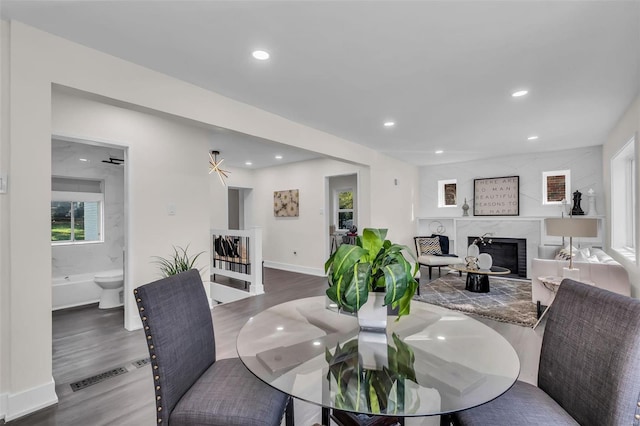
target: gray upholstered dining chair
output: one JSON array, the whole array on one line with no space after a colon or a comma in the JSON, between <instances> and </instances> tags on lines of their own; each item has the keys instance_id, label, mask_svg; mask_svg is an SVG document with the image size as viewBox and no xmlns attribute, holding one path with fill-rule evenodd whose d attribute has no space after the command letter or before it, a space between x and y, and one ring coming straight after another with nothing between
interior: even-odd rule
<instances>
[{"instance_id":1,"label":"gray upholstered dining chair","mask_svg":"<svg viewBox=\"0 0 640 426\"><path fill-rule=\"evenodd\" d=\"M549 310L542 343L537 386L518 381L508 392L488 403L456 414L458 424L463 426L484 425L536 425L635 426L640 424L640 300L616 294L606 290L565 279L560 286L555 299Z\"/></svg>"},{"instance_id":2,"label":"gray upholstered dining chair","mask_svg":"<svg viewBox=\"0 0 640 426\"><path fill-rule=\"evenodd\" d=\"M151 360L157 412L157 423L171 426L188 425L232 426L279 426L286 410L286 426L293 426L293 404L289 397L259 380L236 358L216 360L215 340L212 318L203 284L198 271L194 269L136 288L134 293L142 322Z\"/></svg>"}]
</instances>

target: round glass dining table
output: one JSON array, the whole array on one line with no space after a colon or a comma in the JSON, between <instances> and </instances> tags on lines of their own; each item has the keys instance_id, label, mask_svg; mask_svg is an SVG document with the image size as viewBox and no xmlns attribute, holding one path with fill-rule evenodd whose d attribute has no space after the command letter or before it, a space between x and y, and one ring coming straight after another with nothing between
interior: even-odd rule
<instances>
[{"instance_id":1,"label":"round glass dining table","mask_svg":"<svg viewBox=\"0 0 640 426\"><path fill-rule=\"evenodd\" d=\"M436 415L455 412L479 405L496 398L511 387L519 375L520 363L514 348L496 331L467 315L422 302L412 301L410 315L401 317L389 316L386 332L361 331L355 316L341 312L323 296L290 301L271 307L249 319L240 331L237 340L237 351L242 362L259 378L273 387L294 397L323 407L365 414L403 417Z\"/></svg>"}]
</instances>

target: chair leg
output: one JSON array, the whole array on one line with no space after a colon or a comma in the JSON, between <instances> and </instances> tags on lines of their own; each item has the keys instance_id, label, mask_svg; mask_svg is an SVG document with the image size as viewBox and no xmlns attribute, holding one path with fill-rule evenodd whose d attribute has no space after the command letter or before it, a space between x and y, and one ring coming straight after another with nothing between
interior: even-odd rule
<instances>
[{"instance_id":1,"label":"chair leg","mask_svg":"<svg viewBox=\"0 0 640 426\"><path fill-rule=\"evenodd\" d=\"M433 279L432 278L432 266L427 267L429 268L429 280Z\"/></svg>"},{"instance_id":2,"label":"chair leg","mask_svg":"<svg viewBox=\"0 0 640 426\"><path fill-rule=\"evenodd\" d=\"M285 413L285 425L288 426L294 426L294 405L293 398L290 397L288 402L287 405Z\"/></svg>"}]
</instances>

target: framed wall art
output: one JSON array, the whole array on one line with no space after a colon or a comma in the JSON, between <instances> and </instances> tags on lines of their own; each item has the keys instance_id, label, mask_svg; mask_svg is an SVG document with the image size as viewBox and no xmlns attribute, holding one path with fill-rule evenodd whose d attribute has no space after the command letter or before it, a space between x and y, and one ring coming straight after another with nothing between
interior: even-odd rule
<instances>
[{"instance_id":1,"label":"framed wall art","mask_svg":"<svg viewBox=\"0 0 640 426\"><path fill-rule=\"evenodd\" d=\"M542 189L542 205L558 205L562 204L562 200L569 203L571 199L570 184L570 170L562 170L558 171L550 171L541 173L543 182Z\"/></svg>"},{"instance_id":2,"label":"framed wall art","mask_svg":"<svg viewBox=\"0 0 640 426\"><path fill-rule=\"evenodd\" d=\"M473 212L474 216L519 216L519 176L508 176L502 177L474 179L474 208Z\"/></svg>"},{"instance_id":3,"label":"framed wall art","mask_svg":"<svg viewBox=\"0 0 640 426\"><path fill-rule=\"evenodd\" d=\"M297 189L292 190L274 191L274 217L299 217L299 190Z\"/></svg>"}]
</instances>

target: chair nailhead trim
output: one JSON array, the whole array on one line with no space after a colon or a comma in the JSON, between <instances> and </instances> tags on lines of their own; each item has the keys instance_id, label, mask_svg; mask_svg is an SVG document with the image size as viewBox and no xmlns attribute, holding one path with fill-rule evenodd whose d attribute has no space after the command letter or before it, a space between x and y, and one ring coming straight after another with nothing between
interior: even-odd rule
<instances>
[{"instance_id":1,"label":"chair nailhead trim","mask_svg":"<svg viewBox=\"0 0 640 426\"><path fill-rule=\"evenodd\" d=\"M156 398L158 401L161 400L161 396L159 394Z\"/></svg>"},{"instance_id":2,"label":"chair nailhead trim","mask_svg":"<svg viewBox=\"0 0 640 426\"><path fill-rule=\"evenodd\" d=\"M151 334L150 336L149 334L147 337L148 340L151 340L152 338Z\"/></svg>"},{"instance_id":3,"label":"chair nailhead trim","mask_svg":"<svg viewBox=\"0 0 640 426\"><path fill-rule=\"evenodd\" d=\"M149 327L147 326L145 326L145 330L149 330Z\"/></svg>"},{"instance_id":4,"label":"chair nailhead trim","mask_svg":"<svg viewBox=\"0 0 640 426\"><path fill-rule=\"evenodd\" d=\"M154 349L154 346L152 345L149 346L150 349Z\"/></svg>"},{"instance_id":5,"label":"chair nailhead trim","mask_svg":"<svg viewBox=\"0 0 640 426\"><path fill-rule=\"evenodd\" d=\"M136 289L134 289L134 294L137 294L138 292L138 290Z\"/></svg>"},{"instance_id":6,"label":"chair nailhead trim","mask_svg":"<svg viewBox=\"0 0 640 426\"><path fill-rule=\"evenodd\" d=\"M640 400L637 405L640 407Z\"/></svg>"},{"instance_id":7,"label":"chair nailhead trim","mask_svg":"<svg viewBox=\"0 0 640 426\"><path fill-rule=\"evenodd\" d=\"M139 308L141 312L145 310L144 309L142 306Z\"/></svg>"},{"instance_id":8,"label":"chair nailhead trim","mask_svg":"<svg viewBox=\"0 0 640 426\"><path fill-rule=\"evenodd\" d=\"M158 368L157 364L156 366L155 364L153 367L154 370L157 370Z\"/></svg>"},{"instance_id":9,"label":"chair nailhead trim","mask_svg":"<svg viewBox=\"0 0 640 426\"><path fill-rule=\"evenodd\" d=\"M635 417L636 419L640 419L640 414L636 414Z\"/></svg>"},{"instance_id":10,"label":"chair nailhead trim","mask_svg":"<svg viewBox=\"0 0 640 426\"><path fill-rule=\"evenodd\" d=\"M160 391L158 390L160 390L160 386L156 386L156 390Z\"/></svg>"},{"instance_id":11,"label":"chair nailhead trim","mask_svg":"<svg viewBox=\"0 0 640 426\"><path fill-rule=\"evenodd\" d=\"M156 382L158 379L159 381L159 377L157 374L155 377Z\"/></svg>"},{"instance_id":12,"label":"chair nailhead trim","mask_svg":"<svg viewBox=\"0 0 640 426\"><path fill-rule=\"evenodd\" d=\"M158 412L162 411L162 406L158 406L157 410Z\"/></svg>"},{"instance_id":13,"label":"chair nailhead trim","mask_svg":"<svg viewBox=\"0 0 640 426\"><path fill-rule=\"evenodd\" d=\"M156 355L152 355L151 358L155 360L156 359Z\"/></svg>"},{"instance_id":14,"label":"chair nailhead trim","mask_svg":"<svg viewBox=\"0 0 640 426\"><path fill-rule=\"evenodd\" d=\"M143 321L146 321L147 319L146 315L145 317L144 315L142 318Z\"/></svg>"}]
</instances>

